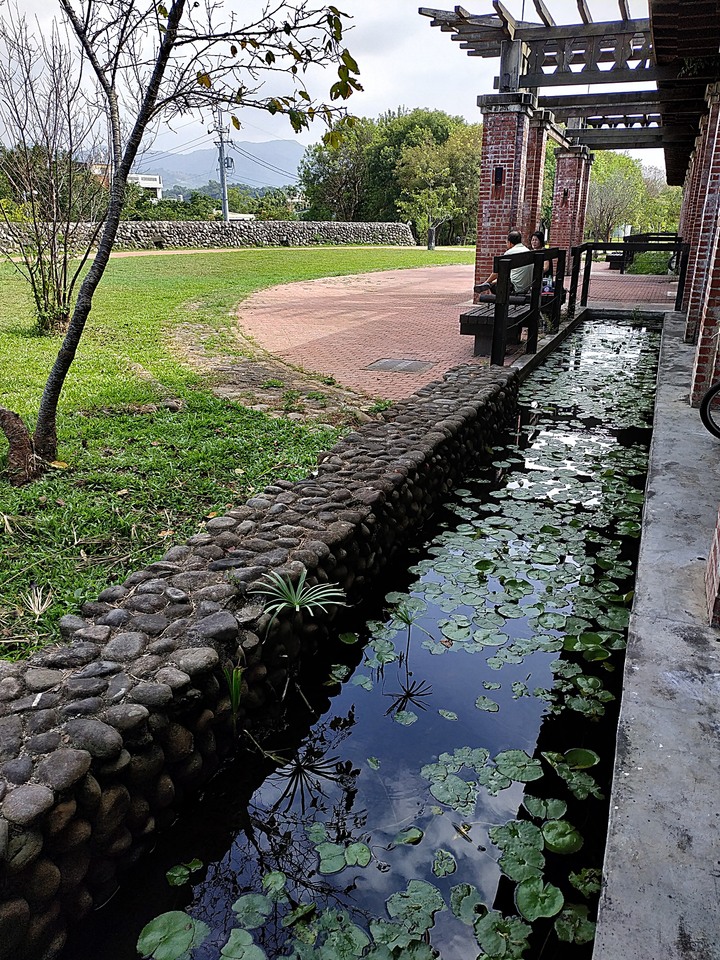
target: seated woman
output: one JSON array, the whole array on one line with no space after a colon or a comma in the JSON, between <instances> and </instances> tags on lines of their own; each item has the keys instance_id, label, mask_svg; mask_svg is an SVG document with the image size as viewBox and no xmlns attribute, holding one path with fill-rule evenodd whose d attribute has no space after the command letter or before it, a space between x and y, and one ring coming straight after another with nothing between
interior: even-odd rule
<instances>
[{"instance_id":1,"label":"seated woman","mask_svg":"<svg viewBox=\"0 0 720 960\"><path fill-rule=\"evenodd\" d=\"M552 263L550 260L546 260L543 265L543 292L551 292L553 289L553 276ZM536 231L531 235L530 242L530 248L534 253L545 248L545 238L542 231Z\"/></svg>"}]
</instances>

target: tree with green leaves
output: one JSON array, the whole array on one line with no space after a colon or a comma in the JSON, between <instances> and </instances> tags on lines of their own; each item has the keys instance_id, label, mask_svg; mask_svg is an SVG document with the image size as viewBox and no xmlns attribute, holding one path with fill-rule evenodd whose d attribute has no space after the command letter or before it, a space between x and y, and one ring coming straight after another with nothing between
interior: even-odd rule
<instances>
[{"instance_id":1,"label":"tree with green leaves","mask_svg":"<svg viewBox=\"0 0 720 960\"><path fill-rule=\"evenodd\" d=\"M57 415L60 396L92 310L93 297L107 267L123 209L127 179L146 134L167 114L220 106L232 111L233 125L241 127L236 111L248 107L286 115L297 132L318 116L331 124L338 111L331 102L345 100L359 87L357 63L343 46L344 16L337 7L302 0L268 3L255 19L240 20L233 14L226 16L221 3L201 4L186 0L61 0L55 34L68 70L68 88L77 90L75 101L62 99L64 122L77 152L84 146L77 134L74 106L80 94L96 107L105 125L101 133L109 147L106 170L109 187L105 210L99 226L94 258L82 281L65 335L41 397L33 431L15 412L0 406L0 426L8 442L8 472L12 483L24 483L40 475L57 456ZM330 103L315 103L307 89L304 77L311 66L335 66L337 75L329 90ZM29 42L36 35L16 9L0 17L0 37L11 38L20 23ZM27 97L28 108L39 113L52 108L46 97ZM282 89L266 92L265 81L274 80ZM35 43L38 57L46 55L42 43ZM101 129L97 122L89 132Z\"/></svg>"},{"instance_id":2,"label":"tree with green leaves","mask_svg":"<svg viewBox=\"0 0 720 960\"><path fill-rule=\"evenodd\" d=\"M615 230L625 224L633 224L641 214L645 189L641 163L625 153L616 153L609 151L597 151L592 165L586 221L586 234L595 240L609 242Z\"/></svg>"},{"instance_id":3,"label":"tree with green leaves","mask_svg":"<svg viewBox=\"0 0 720 960\"><path fill-rule=\"evenodd\" d=\"M352 221L363 218L368 188L368 148L375 136L376 122L362 117L346 127L342 135L335 143L314 145L307 149L301 163L299 172L300 182L307 204L306 219L319 221L325 220Z\"/></svg>"}]
</instances>

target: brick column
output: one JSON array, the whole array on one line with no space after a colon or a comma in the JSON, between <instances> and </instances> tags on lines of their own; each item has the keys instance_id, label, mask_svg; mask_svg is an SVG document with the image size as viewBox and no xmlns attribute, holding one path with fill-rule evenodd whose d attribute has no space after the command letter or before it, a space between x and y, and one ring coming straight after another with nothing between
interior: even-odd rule
<instances>
[{"instance_id":1,"label":"brick column","mask_svg":"<svg viewBox=\"0 0 720 960\"><path fill-rule=\"evenodd\" d=\"M720 515L719 513L706 565L705 580L707 606L710 625L714 627L720 626Z\"/></svg>"},{"instance_id":2,"label":"brick column","mask_svg":"<svg viewBox=\"0 0 720 960\"><path fill-rule=\"evenodd\" d=\"M678 229L679 236L685 241L687 241L687 233L689 226L689 214L690 198L695 186L696 151L693 149L690 159L683 186L683 196L681 206Z\"/></svg>"},{"instance_id":3,"label":"brick column","mask_svg":"<svg viewBox=\"0 0 720 960\"><path fill-rule=\"evenodd\" d=\"M557 160L550 237L550 245L568 250L567 271L571 269L570 247L582 242L589 190L589 179L592 156L584 145L573 145L555 150Z\"/></svg>"},{"instance_id":4,"label":"brick column","mask_svg":"<svg viewBox=\"0 0 720 960\"><path fill-rule=\"evenodd\" d=\"M687 212L687 222L688 226L686 240L690 246L686 283L682 307L686 312L689 308L697 266L698 242L701 228L702 208L704 204L705 190L709 171L707 167L710 157L708 131L709 116L701 118L699 135L696 142L693 184ZM685 340L693 340L695 331L689 324L686 330Z\"/></svg>"},{"instance_id":5,"label":"brick column","mask_svg":"<svg viewBox=\"0 0 720 960\"><path fill-rule=\"evenodd\" d=\"M687 298L687 318L685 339L690 342L696 340L703 318L707 296L706 286L710 277L709 268L714 262L714 245L716 241L717 223L720 189L720 85L714 84L708 87L709 112L704 130L704 138L699 186L694 211L694 221L691 225L691 250L688 270L689 290Z\"/></svg>"},{"instance_id":6,"label":"brick column","mask_svg":"<svg viewBox=\"0 0 720 960\"><path fill-rule=\"evenodd\" d=\"M521 228L524 241L529 247L529 236L540 228L542 198L545 169L545 158L549 128L553 121L552 112L545 110L540 110L535 113L530 123L528 142L526 178Z\"/></svg>"},{"instance_id":7,"label":"brick column","mask_svg":"<svg viewBox=\"0 0 720 960\"><path fill-rule=\"evenodd\" d=\"M526 92L479 96L478 103L484 115L475 274L475 283L482 283L492 270L493 257L505 253L507 233L514 228L521 229L526 185L527 156L530 121L536 101L535 96Z\"/></svg>"}]
</instances>

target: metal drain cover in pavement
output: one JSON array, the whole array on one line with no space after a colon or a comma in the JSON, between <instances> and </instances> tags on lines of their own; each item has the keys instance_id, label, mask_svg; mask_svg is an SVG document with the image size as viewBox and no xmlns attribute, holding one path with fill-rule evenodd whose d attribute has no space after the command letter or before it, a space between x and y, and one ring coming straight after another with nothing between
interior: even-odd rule
<instances>
[{"instance_id":1,"label":"metal drain cover in pavement","mask_svg":"<svg viewBox=\"0 0 720 960\"><path fill-rule=\"evenodd\" d=\"M418 372L424 372L432 368L435 364L433 362L414 360L392 359L382 359L374 362L364 369L371 370L379 370L384 371L413 373Z\"/></svg>"}]
</instances>

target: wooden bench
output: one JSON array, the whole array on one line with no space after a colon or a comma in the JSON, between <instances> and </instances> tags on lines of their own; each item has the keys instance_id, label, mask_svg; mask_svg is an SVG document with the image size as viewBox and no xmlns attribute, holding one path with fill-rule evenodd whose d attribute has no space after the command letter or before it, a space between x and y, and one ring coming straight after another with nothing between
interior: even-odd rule
<instances>
[{"instance_id":1,"label":"wooden bench","mask_svg":"<svg viewBox=\"0 0 720 960\"><path fill-rule=\"evenodd\" d=\"M492 345L495 316L495 297L489 296L480 296L480 302L464 311L460 316L460 335L471 335L475 336L474 347L474 356L490 356ZM520 334L523 323L530 316L530 296L511 296L508 309L508 321L507 325L508 335L507 342L516 343L520 342Z\"/></svg>"}]
</instances>

